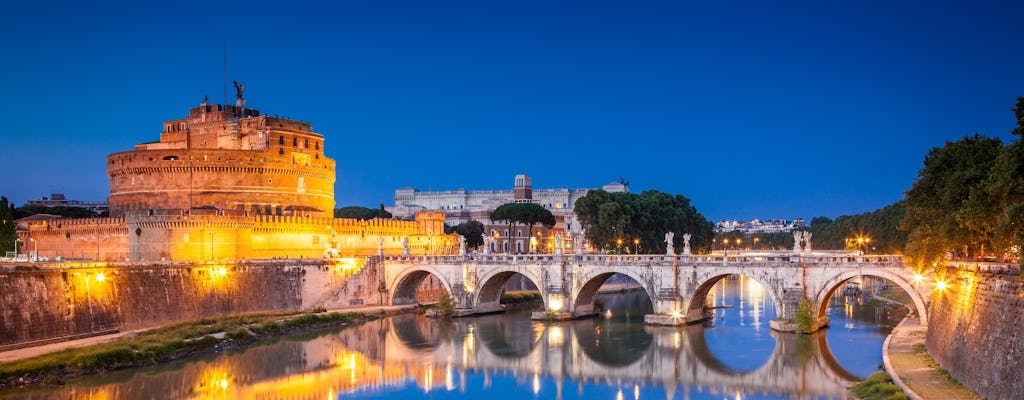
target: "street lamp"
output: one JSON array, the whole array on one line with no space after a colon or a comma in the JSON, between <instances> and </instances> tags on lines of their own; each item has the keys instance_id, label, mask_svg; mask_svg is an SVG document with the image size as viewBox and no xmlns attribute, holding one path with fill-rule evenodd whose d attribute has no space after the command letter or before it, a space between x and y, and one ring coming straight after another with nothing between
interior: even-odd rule
<instances>
[{"instance_id":1,"label":"street lamp","mask_svg":"<svg viewBox=\"0 0 1024 400\"><path fill-rule=\"evenodd\" d=\"M623 242L621 238L618 238L616 241L617 246L616 247L617 253L621 254L621 247Z\"/></svg>"},{"instance_id":2,"label":"street lamp","mask_svg":"<svg viewBox=\"0 0 1024 400\"><path fill-rule=\"evenodd\" d=\"M756 250L758 246L760 239L759 237L756 237L752 240L754 240L754 249Z\"/></svg>"},{"instance_id":3,"label":"street lamp","mask_svg":"<svg viewBox=\"0 0 1024 400\"><path fill-rule=\"evenodd\" d=\"M638 252L639 238L635 238L633 242L634 242L634 255L638 254Z\"/></svg>"},{"instance_id":4,"label":"street lamp","mask_svg":"<svg viewBox=\"0 0 1024 400\"><path fill-rule=\"evenodd\" d=\"M741 244L742 246L742 240L741 238L737 238L736 241L736 245L738 250L742 250Z\"/></svg>"}]
</instances>

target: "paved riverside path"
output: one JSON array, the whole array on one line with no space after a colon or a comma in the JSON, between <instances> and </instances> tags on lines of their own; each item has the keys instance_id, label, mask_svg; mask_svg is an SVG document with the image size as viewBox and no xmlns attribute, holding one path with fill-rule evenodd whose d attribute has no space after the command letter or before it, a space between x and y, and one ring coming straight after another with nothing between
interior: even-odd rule
<instances>
[{"instance_id":1,"label":"paved riverside path","mask_svg":"<svg viewBox=\"0 0 1024 400\"><path fill-rule=\"evenodd\" d=\"M73 340L53 343L37 346L23 348L0 352L0 363L6 363L39 356L68 349L84 347L113 341L145 331L146 329L140 329L111 334L96 336ZM368 306L333 309L327 310L327 312L358 312L371 313L379 311L390 313L414 309L417 307L413 305L411 306Z\"/></svg>"},{"instance_id":2,"label":"paved riverside path","mask_svg":"<svg viewBox=\"0 0 1024 400\"><path fill-rule=\"evenodd\" d=\"M983 398L957 382L943 372L934 360L924 349L927 331L927 327L921 325L918 317L904 319L892 332L886 341L883 351L883 360L887 371L894 381L913 400L982 399Z\"/></svg>"}]
</instances>

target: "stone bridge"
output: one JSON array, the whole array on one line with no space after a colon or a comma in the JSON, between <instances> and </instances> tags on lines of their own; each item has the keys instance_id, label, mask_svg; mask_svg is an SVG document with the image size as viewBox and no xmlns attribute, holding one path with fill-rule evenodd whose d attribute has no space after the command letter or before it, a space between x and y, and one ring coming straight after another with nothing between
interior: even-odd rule
<instances>
[{"instance_id":1,"label":"stone bridge","mask_svg":"<svg viewBox=\"0 0 1024 400\"><path fill-rule=\"evenodd\" d=\"M385 257L381 284L391 305L416 304L418 286L429 276L434 276L455 300L458 315L493 312L501 309L499 303L504 284L518 273L533 283L541 293L546 309L566 317L578 317L594 314L594 297L605 280L618 273L630 277L644 289L652 302L655 314L646 317L649 323L672 325L696 322L705 319L710 288L728 275L743 275L760 283L774 303L781 319L791 321L801 299L810 301L818 318L817 328L828 324L825 315L830 297L850 279L859 276L875 276L891 281L910 295L923 324L927 324L929 303L935 280L930 272L921 276L904 264L901 256L877 255L865 256L850 252L820 252L796 254L779 250L705 255L530 255L461 255ZM792 330L794 325L773 320L772 329Z\"/></svg>"}]
</instances>

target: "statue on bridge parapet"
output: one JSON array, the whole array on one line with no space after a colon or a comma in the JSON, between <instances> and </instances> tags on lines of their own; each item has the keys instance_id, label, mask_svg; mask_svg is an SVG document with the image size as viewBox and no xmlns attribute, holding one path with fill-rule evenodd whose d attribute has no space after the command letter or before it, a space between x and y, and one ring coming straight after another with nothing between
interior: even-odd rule
<instances>
[{"instance_id":1,"label":"statue on bridge parapet","mask_svg":"<svg viewBox=\"0 0 1024 400\"><path fill-rule=\"evenodd\" d=\"M458 236L459 246L459 255L466 255L466 250L467 252L466 245L466 240L464 236L460 235Z\"/></svg>"},{"instance_id":2,"label":"statue on bridge parapet","mask_svg":"<svg viewBox=\"0 0 1024 400\"><path fill-rule=\"evenodd\" d=\"M690 244L691 234L687 233L686 232L683 236L684 240L684 247L683 254L686 255L691 255L691 249Z\"/></svg>"},{"instance_id":3,"label":"statue on bridge parapet","mask_svg":"<svg viewBox=\"0 0 1024 400\"><path fill-rule=\"evenodd\" d=\"M492 241L490 236L485 233L484 232L481 236L483 243L483 254L486 255L490 255L491 253L491 245Z\"/></svg>"},{"instance_id":4,"label":"statue on bridge parapet","mask_svg":"<svg viewBox=\"0 0 1024 400\"><path fill-rule=\"evenodd\" d=\"M583 254L584 246L584 240L585 238L582 232L578 232L575 236L575 254L577 255L581 255Z\"/></svg>"},{"instance_id":5,"label":"statue on bridge parapet","mask_svg":"<svg viewBox=\"0 0 1024 400\"><path fill-rule=\"evenodd\" d=\"M665 237L664 241L668 244L667 245L666 255L673 256L675 255L674 244L674 232L670 232L665 233Z\"/></svg>"},{"instance_id":6,"label":"statue on bridge parapet","mask_svg":"<svg viewBox=\"0 0 1024 400\"><path fill-rule=\"evenodd\" d=\"M402 243L403 251L402 255L405 256L409 256L410 254L409 239L407 236L402 238Z\"/></svg>"},{"instance_id":7,"label":"statue on bridge parapet","mask_svg":"<svg viewBox=\"0 0 1024 400\"><path fill-rule=\"evenodd\" d=\"M380 236L378 236L377 241L377 251L379 256L383 256L384 254L384 248L383 241L384 243L384 238Z\"/></svg>"},{"instance_id":8,"label":"statue on bridge parapet","mask_svg":"<svg viewBox=\"0 0 1024 400\"><path fill-rule=\"evenodd\" d=\"M563 240L563 236L560 234L556 234L555 237L555 254L558 255L562 255L563 253L563 247L564 243Z\"/></svg>"},{"instance_id":9,"label":"statue on bridge parapet","mask_svg":"<svg viewBox=\"0 0 1024 400\"><path fill-rule=\"evenodd\" d=\"M801 245L800 243L802 239L802 231L794 231L793 234L794 241L793 250L794 253L799 254L801 253Z\"/></svg>"},{"instance_id":10,"label":"statue on bridge parapet","mask_svg":"<svg viewBox=\"0 0 1024 400\"><path fill-rule=\"evenodd\" d=\"M805 244L804 247L804 252L809 254L812 253L812 246L811 239L812 233L808 231L805 231L803 235Z\"/></svg>"}]
</instances>

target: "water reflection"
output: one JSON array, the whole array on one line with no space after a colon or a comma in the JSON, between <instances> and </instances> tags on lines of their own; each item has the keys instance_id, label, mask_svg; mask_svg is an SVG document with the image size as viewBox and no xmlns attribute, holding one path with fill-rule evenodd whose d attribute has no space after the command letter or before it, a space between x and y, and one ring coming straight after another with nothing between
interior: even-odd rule
<instances>
[{"instance_id":1,"label":"water reflection","mask_svg":"<svg viewBox=\"0 0 1024 400\"><path fill-rule=\"evenodd\" d=\"M716 304L734 307L717 309L709 324L678 328L643 326L642 315L650 304L643 292L601 296L614 317L545 324L530 321L526 311L441 322L416 315L404 315L351 327L292 337L229 354L211 355L183 362L74 380L61 389L5 393L9 396L37 399L95 398L286 398L290 399L395 398L634 398L736 399L757 398L848 398L846 387L856 379L834 355L829 346L839 330L811 335L776 334L765 326L774 316L774 306L742 279L727 279L714 291ZM876 328L863 331L876 336Z\"/></svg>"}]
</instances>

